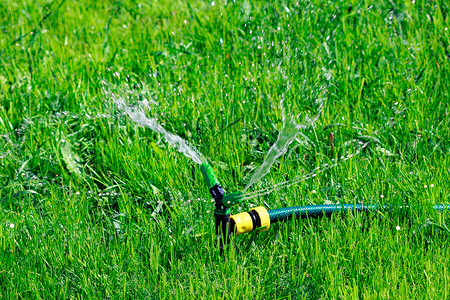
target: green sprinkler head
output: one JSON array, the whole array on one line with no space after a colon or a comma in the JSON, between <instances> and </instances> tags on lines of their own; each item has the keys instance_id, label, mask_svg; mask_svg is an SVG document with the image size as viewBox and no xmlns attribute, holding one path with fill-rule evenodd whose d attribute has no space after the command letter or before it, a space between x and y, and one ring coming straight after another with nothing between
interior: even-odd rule
<instances>
[{"instance_id":1,"label":"green sprinkler head","mask_svg":"<svg viewBox=\"0 0 450 300\"><path fill-rule=\"evenodd\" d=\"M213 169L207 162L201 164L201 171L205 181L205 183L209 190L211 195L214 199L215 205L214 215L215 221L215 232L218 240L221 253L222 254L224 249L224 245L228 244L230 232L230 228L229 224L230 218L230 209L223 204L223 200L225 193L216 176Z\"/></svg>"},{"instance_id":2,"label":"green sprinkler head","mask_svg":"<svg viewBox=\"0 0 450 300\"><path fill-rule=\"evenodd\" d=\"M205 183L209 190L211 195L215 199L216 212L220 214L229 214L230 212L229 208L242 202L242 192L239 191L234 193L226 194L219 182L216 176L212 167L207 163L203 163L201 166L201 171L205 181Z\"/></svg>"},{"instance_id":3,"label":"green sprinkler head","mask_svg":"<svg viewBox=\"0 0 450 300\"><path fill-rule=\"evenodd\" d=\"M213 168L206 162L201 164L201 171L205 181L205 183L209 190L211 195L214 199L215 205L214 215L215 219L215 230L220 246L221 252L223 252L223 245L228 243L229 239L228 237L234 231L231 231L230 218L231 214L229 208L240 203L243 201L242 192L238 192L227 194L226 195L215 174Z\"/></svg>"},{"instance_id":4,"label":"green sprinkler head","mask_svg":"<svg viewBox=\"0 0 450 300\"><path fill-rule=\"evenodd\" d=\"M215 208L215 214L226 215L230 213L229 208L223 205L222 201L224 197L225 193L216 176L212 167L207 163L202 163L201 167L201 171L205 181L205 183L209 190L211 195L215 201L216 210Z\"/></svg>"},{"instance_id":5,"label":"green sprinkler head","mask_svg":"<svg viewBox=\"0 0 450 300\"><path fill-rule=\"evenodd\" d=\"M224 195L222 202L223 202L224 206L228 207L229 208L235 205L242 203L243 199L243 194L240 190L236 192Z\"/></svg>"}]
</instances>

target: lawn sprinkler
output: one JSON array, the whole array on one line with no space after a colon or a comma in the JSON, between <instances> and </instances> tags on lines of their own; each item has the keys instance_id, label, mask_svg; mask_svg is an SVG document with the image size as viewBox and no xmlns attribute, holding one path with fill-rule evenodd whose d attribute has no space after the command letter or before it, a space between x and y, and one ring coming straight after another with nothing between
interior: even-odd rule
<instances>
[{"instance_id":1,"label":"lawn sprinkler","mask_svg":"<svg viewBox=\"0 0 450 300\"><path fill-rule=\"evenodd\" d=\"M229 240L229 236L231 232L230 221L231 212L230 211L230 207L231 207L242 202L241 192L226 194L223 188L219 182L216 176L212 167L207 163L202 163L201 167L201 171L205 181L205 183L210 192L210 193L214 200L215 204L214 214L215 222L215 233L218 239L221 250L223 250L224 244L228 244Z\"/></svg>"},{"instance_id":2,"label":"lawn sprinkler","mask_svg":"<svg viewBox=\"0 0 450 300\"><path fill-rule=\"evenodd\" d=\"M207 163L202 163L201 170L206 184L214 200L215 204L214 216L215 218L215 231L221 251L229 242L230 235L237 235L247 233L254 231L260 232L269 230L271 224L286 221L292 218L312 218L324 216L330 216L336 213L358 212L386 210L393 207L389 205L373 204L333 204L315 205L299 206L268 210L261 206L253 208L250 211L232 215L230 208L235 205L242 203L243 199L243 193L239 191L237 192L226 194L219 182L212 167ZM450 204L437 204L432 206L437 212L450 211ZM407 205L402 205L397 208L407 208Z\"/></svg>"}]
</instances>

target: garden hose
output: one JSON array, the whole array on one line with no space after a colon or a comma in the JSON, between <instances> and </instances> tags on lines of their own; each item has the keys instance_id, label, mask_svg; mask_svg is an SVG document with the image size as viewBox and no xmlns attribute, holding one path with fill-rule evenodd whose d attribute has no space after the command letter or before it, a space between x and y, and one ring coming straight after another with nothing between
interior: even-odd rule
<instances>
[{"instance_id":1,"label":"garden hose","mask_svg":"<svg viewBox=\"0 0 450 300\"><path fill-rule=\"evenodd\" d=\"M334 213L352 211L350 212L363 211L373 211L383 209L387 207L382 205L366 204L326 204L324 205L316 205L300 206L284 208L276 209L269 211L270 222L274 223L287 220L294 216L298 218L315 217L323 216L324 215L329 216Z\"/></svg>"},{"instance_id":2,"label":"garden hose","mask_svg":"<svg viewBox=\"0 0 450 300\"><path fill-rule=\"evenodd\" d=\"M264 207L257 207L247 212L237 214L230 217L230 232L236 235L250 232L257 229L260 231L264 231L269 229L271 224L288 220L294 217L300 218L319 217L324 215L329 216L332 214L341 212L344 213L349 212L376 211L389 208L387 205L369 204L328 204L324 205L316 205L300 206L276 209L267 211ZM441 212L445 210L450 210L450 204L439 204L432 206L436 211Z\"/></svg>"}]
</instances>

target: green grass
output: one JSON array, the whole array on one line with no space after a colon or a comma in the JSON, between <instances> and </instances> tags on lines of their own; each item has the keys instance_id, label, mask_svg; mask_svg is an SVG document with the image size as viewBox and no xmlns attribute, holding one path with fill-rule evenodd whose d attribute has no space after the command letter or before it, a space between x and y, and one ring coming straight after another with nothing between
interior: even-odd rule
<instances>
[{"instance_id":1,"label":"green grass","mask_svg":"<svg viewBox=\"0 0 450 300\"><path fill-rule=\"evenodd\" d=\"M450 139L450 5L445 1L312 2L256 1L182 1L139 3L132 1L5 1L0 8L0 298L134 298L287 299L346 298L446 299L450 297L450 234L441 226L449 223L448 214L438 214L431 209L433 203L449 203ZM284 96L287 112L302 119L319 97L327 103L314 128L306 129L254 190L299 176L354 150L350 140L371 141L362 154L309 180L235 208L234 212L248 210L250 204L262 205L270 209L327 202L358 203L409 204L410 210L294 221L275 225L267 232L236 237L224 258L216 250L211 202L198 166L168 145L160 135L139 126L118 113L102 92L102 79L118 91L129 89L159 103L149 115L158 118L159 122L197 147L211 162L227 192L242 189L275 140L282 125L279 103Z\"/></svg>"}]
</instances>

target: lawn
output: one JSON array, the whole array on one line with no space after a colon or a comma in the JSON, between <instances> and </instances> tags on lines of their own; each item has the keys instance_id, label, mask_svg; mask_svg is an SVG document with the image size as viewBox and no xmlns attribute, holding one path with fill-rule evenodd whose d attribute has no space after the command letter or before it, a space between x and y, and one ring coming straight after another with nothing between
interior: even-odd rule
<instances>
[{"instance_id":1,"label":"lawn","mask_svg":"<svg viewBox=\"0 0 450 300\"><path fill-rule=\"evenodd\" d=\"M141 299L296 299L339 298L450 299L450 213L436 213L432 205L450 202L450 4L446 1L221 1L5 1L0 4L0 298ZM235 214L259 205L268 209L325 203L390 205L391 209L378 212L337 214L329 218L310 218L274 224L268 231L235 236L222 255L217 247L214 229L213 205L198 164L172 146L163 135L137 123L115 105L114 98L122 99L133 109L146 102L145 115L194 146L214 168L226 192L243 190L277 139L286 117L304 125L283 156L279 157L267 174L247 191L263 190L312 172L326 164L338 164L309 179L252 199L232 209Z\"/></svg>"}]
</instances>

